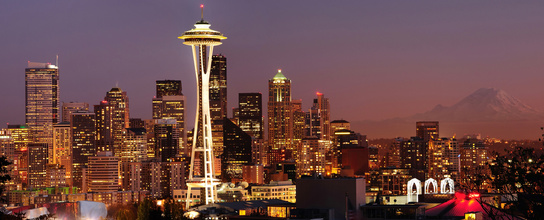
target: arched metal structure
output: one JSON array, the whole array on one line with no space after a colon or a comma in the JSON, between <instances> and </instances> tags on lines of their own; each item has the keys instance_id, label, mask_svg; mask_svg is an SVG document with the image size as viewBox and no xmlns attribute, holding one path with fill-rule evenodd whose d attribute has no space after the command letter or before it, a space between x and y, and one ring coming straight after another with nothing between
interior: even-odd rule
<instances>
[{"instance_id":1,"label":"arched metal structure","mask_svg":"<svg viewBox=\"0 0 544 220\"><path fill-rule=\"evenodd\" d=\"M425 194L437 194L438 192L438 185L436 180L432 178L430 178L425 181ZM433 191L431 191L433 192L429 191L429 187L432 183Z\"/></svg>"},{"instance_id":2,"label":"arched metal structure","mask_svg":"<svg viewBox=\"0 0 544 220\"><path fill-rule=\"evenodd\" d=\"M422 194L421 193L421 181L415 178L414 178L409 181L408 180L407 189L407 201L410 202L418 202L418 195ZM415 190L414 188L415 186Z\"/></svg>"},{"instance_id":3,"label":"arched metal structure","mask_svg":"<svg viewBox=\"0 0 544 220\"><path fill-rule=\"evenodd\" d=\"M440 186L441 190L440 192L443 194L451 194L455 193L454 185L454 181L453 180L449 178L444 178L446 179L441 180Z\"/></svg>"}]
</instances>

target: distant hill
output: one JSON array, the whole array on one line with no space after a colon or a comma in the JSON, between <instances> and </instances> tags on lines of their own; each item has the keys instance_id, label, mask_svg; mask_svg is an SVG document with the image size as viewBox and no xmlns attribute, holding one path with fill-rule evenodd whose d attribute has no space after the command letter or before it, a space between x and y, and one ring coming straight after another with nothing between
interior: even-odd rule
<instances>
[{"instance_id":1,"label":"distant hill","mask_svg":"<svg viewBox=\"0 0 544 220\"><path fill-rule=\"evenodd\" d=\"M503 90L492 88L481 88L466 97L457 103L449 107L438 105L429 111L404 118L397 118L380 121L361 121L352 123L352 128L358 132L367 134L369 138L387 138L399 136L408 137L415 135L415 122L426 120L440 122L440 136L448 136L479 133L483 136L512 139L538 139L541 135L540 127L544 125L544 114L523 103L518 99L508 94Z\"/></svg>"}]
</instances>

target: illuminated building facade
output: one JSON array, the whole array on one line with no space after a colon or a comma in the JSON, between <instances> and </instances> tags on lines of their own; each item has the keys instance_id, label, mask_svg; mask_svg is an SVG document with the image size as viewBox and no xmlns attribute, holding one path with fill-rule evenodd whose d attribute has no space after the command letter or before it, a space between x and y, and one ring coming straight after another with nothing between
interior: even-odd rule
<instances>
[{"instance_id":1,"label":"illuminated building facade","mask_svg":"<svg viewBox=\"0 0 544 220\"><path fill-rule=\"evenodd\" d=\"M52 145L53 131L53 125L59 122L59 72L57 66L43 63L28 62L28 68L25 69L25 79L26 109L25 113L26 119L26 123L32 131L36 140L36 142L45 143Z\"/></svg>"},{"instance_id":2,"label":"illuminated building facade","mask_svg":"<svg viewBox=\"0 0 544 220\"><path fill-rule=\"evenodd\" d=\"M238 121L238 124L241 129L256 139L263 139L263 125L262 102L262 93L239 93Z\"/></svg>"},{"instance_id":3,"label":"illuminated building facade","mask_svg":"<svg viewBox=\"0 0 544 220\"><path fill-rule=\"evenodd\" d=\"M119 158L114 156L112 152L104 151L106 152L98 152L96 156L92 156L88 158L88 174L87 172L88 190L91 192L111 192L119 190L119 176L118 172L119 168Z\"/></svg>"},{"instance_id":4,"label":"illuminated building facade","mask_svg":"<svg viewBox=\"0 0 544 220\"><path fill-rule=\"evenodd\" d=\"M58 165L64 167L65 173L66 174L65 181L71 181L72 161L72 139L71 137L72 133L71 126L69 122L65 121L54 125L53 130L54 137L53 140L53 146L52 150L49 154L49 163Z\"/></svg>"},{"instance_id":5,"label":"illuminated building facade","mask_svg":"<svg viewBox=\"0 0 544 220\"><path fill-rule=\"evenodd\" d=\"M46 167L48 160L47 143L30 143L28 146L28 188L36 189L37 188L42 188L46 187Z\"/></svg>"},{"instance_id":6,"label":"illuminated building facade","mask_svg":"<svg viewBox=\"0 0 544 220\"><path fill-rule=\"evenodd\" d=\"M123 143L121 149L120 158L121 162L139 162L147 160L147 134L145 128L128 128L123 131Z\"/></svg>"},{"instance_id":7,"label":"illuminated building facade","mask_svg":"<svg viewBox=\"0 0 544 220\"><path fill-rule=\"evenodd\" d=\"M317 98L313 100L313 105L306 114L306 118L305 135L309 137L313 136L317 137L321 140L331 141L331 131L330 110L329 99L324 97L322 93L316 92Z\"/></svg>"},{"instance_id":8,"label":"illuminated building facade","mask_svg":"<svg viewBox=\"0 0 544 220\"><path fill-rule=\"evenodd\" d=\"M161 98L164 96L177 96L182 95L182 84L180 80L157 80L156 83L156 98Z\"/></svg>"},{"instance_id":9,"label":"illuminated building facade","mask_svg":"<svg viewBox=\"0 0 544 220\"><path fill-rule=\"evenodd\" d=\"M282 74L281 70L278 70L278 72L269 82L268 116L268 137L269 145L276 150L284 147L290 150L293 143L293 118L291 98L291 81Z\"/></svg>"},{"instance_id":10,"label":"illuminated building facade","mask_svg":"<svg viewBox=\"0 0 544 220\"><path fill-rule=\"evenodd\" d=\"M181 156L180 155L181 148L180 133L181 128L175 119L155 119L154 130L155 138L154 136L155 144L155 158L160 161L166 162L173 158Z\"/></svg>"},{"instance_id":11,"label":"illuminated building facade","mask_svg":"<svg viewBox=\"0 0 544 220\"><path fill-rule=\"evenodd\" d=\"M416 122L416 136L424 140L425 141L429 141L437 139L439 139L439 122L437 121L418 121L420 122Z\"/></svg>"},{"instance_id":12,"label":"illuminated building facade","mask_svg":"<svg viewBox=\"0 0 544 220\"><path fill-rule=\"evenodd\" d=\"M319 175L325 175L325 167L326 163L325 156L327 150L325 145L316 137L309 137L302 139L301 150L299 150L300 155L297 166L298 174L299 177L304 175L308 176Z\"/></svg>"},{"instance_id":13,"label":"illuminated building facade","mask_svg":"<svg viewBox=\"0 0 544 220\"><path fill-rule=\"evenodd\" d=\"M273 181L268 184L259 186L252 186L250 191L251 195L249 196L249 200L259 200L278 199L286 201L293 203L296 203L296 197L297 187L290 181Z\"/></svg>"},{"instance_id":14,"label":"illuminated building facade","mask_svg":"<svg viewBox=\"0 0 544 220\"><path fill-rule=\"evenodd\" d=\"M89 104L87 103L71 102L65 103L67 102L63 102L62 105L62 122L70 122L71 116L72 113L77 112L88 112L89 110Z\"/></svg>"},{"instance_id":15,"label":"illuminated building facade","mask_svg":"<svg viewBox=\"0 0 544 220\"><path fill-rule=\"evenodd\" d=\"M84 187L83 186L83 167L88 166L88 158L96 155L97 149L95 137L96 136L95 117L95 113L85 112L77 112L72 114L71 124L72 148L72 178L73 186L80 188Z\"/></svg>"},{"instance_id":16,"label":"illuminated building facade","mask_svg":"<svg viewBox=\"0 0 544 220\"><path fill-rule=\"evenodd\" d=\"M217 195L215 189L219 180L215 179L214 162L213 141L210 108L210 82L213 48L221 44L221 40L227 39L220 32L210 29L210 24L206 21L204 21L202 16L201 20L195 23L195 28L185 32L178 38L184 40L184 44L191 46L192 50L195 72L198 90L197 91L197 109L196 113L191 156L191 163L189 175L187 182L188 190L188 194L186 198L191 198L191 188L202 188L202 197L201 202L205 204L215 203ZM197 157L202 158L201 163L201 168L203 176L194 176L195 158ZM190 204L189 199L186 204L187 208ZM203 5L201 7L203 11Z\"/></svg>"},{"instance_id":17,"label":"illuminated building facade","mask_svg":"<svg viewBox=\"0 0 544 220\"><path fill-rule=\"evenodd\" d=\"M220 54L218 55L213 55L212 59L209 82L209 92L210 114L211 119L214 154L215 157L219 157L223 152L223 119L227 117L227 60L225 56Z\"/></svg>"},{"instance_id":18,"label":"illuminated building facade","mask_svg":"<svg viewBox=\"0 0 544 220\"><path fill-rule=\"evenodd\" d=\"M224 149L223 153L221 157L222 171L222 175L224 181L231 182L235 180L239 180L243 178L243 166L252 163L252 139L250 135L245 132L228 118L224 118L223 127L223 131Z\"/></svg>"},{"instance_id":19,"label":"illuminated building facade","mask_svg":"<svg viewBox=\"0 0 544 220\"><path fill-rule=\"evenodd\" d=\"M160 81L156 81L157 92L156 96L153 100L153 119L174 119L177 121L178 127L180 131L179 138L180 136L181 154L184 155L188 155L187 144L187 133L185 127L185 97L181 91L181 81L177 80L162 80Z\"/></svg>"},{"instance_id":20,"label":"illuminated building facade","mask_svg":"<svg viewBox=\"0 0 544 220\"><path fill-rule=\"evenodd\" d=\"M114 148L114 132L113 119L114 115L113 111L114 107L106 101L101 101L99 105L94 105L94 110L96 122L95 124L96 136L96 143L97 151L108 151L112 152Z\"/></svg>"},{"instance_id":21,"label":"illuminated building facade","mask_svg":"<svg viewBox=\"0 0 544 220\"><path fill-rule=\"evenodd\" d=\"M129 128L129 100L126 92L122 91L119 87L114 87L107 93L104 99L112 108L111 126L112 130L113 146L111 149L105 149L105 151L111 151L115 156L119 157L122 140L123 132L125 128Z\"/></svg>"},{"instance_id":22,"label":"illuminated building facade","mask_svg":"<svg viewBox=\"0 0 544 220\"><path fill-rule=\"evenodd\" d=\"M401 167L399 168L409 169L410 174L413 178L422 179L426 179L427 163L427 151L429 142L419 137L412 137L411 139L403 141L400 145L400 149Z\"/></svg>"}]
</instances>

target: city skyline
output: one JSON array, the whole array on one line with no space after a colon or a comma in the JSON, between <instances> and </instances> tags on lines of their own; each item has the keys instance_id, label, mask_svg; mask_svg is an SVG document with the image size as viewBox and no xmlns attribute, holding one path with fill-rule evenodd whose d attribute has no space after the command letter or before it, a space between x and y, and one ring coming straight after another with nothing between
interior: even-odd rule
<instances>
[{"instance_id":1,"label":"city skyline","mask_svg":"<svg viewBox=\"0 0 544 220\"><path fill-rule=\"evenodd\" d=\"M312 4L307 2L247 3L206 2L205 19L213 24L211 28L225 30L230 42L213 53L221 53L229 59L229 117L232 108L236 107L238 92L266 92L266 83L280 68L293 83L292 100L302 99L303 110L309 109L316 92L324 93L331 101L331 119L344 119L351 122L407 116L428 111L438 104L449 106L481 87L493 87L505 90L537 109L543 109L544 105L539 102L541 90L538 86L541 55L539 51L544 47L540 40L544 34L540 29L540 6L529 3L435 3L426 1L385 3L367 1L359 3L337 4L320 1ZM8 77L1 83L2 92L14 96L3 96L1 101L12 108L4 108L0 123L20 124L24 123L24 79L22 69L26 67L26 61L43 62L54 62L55 55L59 53L60 102L86 102L92 105L100 103L104 93L117 84L131 97L131 118L151 118L151 108L155 81L164 79L181 80L187 100L187 112L193 112L196 107L194 81L187 51L175 38L199 18L198 6L201 2L166 2L150 5L137 1L125 9L122 4L105 6L100 3L68 3L59 1L47 5L41 2L7 3L0 10L6 35L1 37L10 53L2 52L0 62L5 68L1 73ZM347 94L356 94L361 100L351 100ZM42 32L52 30L46 35L29 35L34 32ZM190 113L186 124L194 124ZM337 33L345 33L341 38Z\"/></svg>"}]
</instances>

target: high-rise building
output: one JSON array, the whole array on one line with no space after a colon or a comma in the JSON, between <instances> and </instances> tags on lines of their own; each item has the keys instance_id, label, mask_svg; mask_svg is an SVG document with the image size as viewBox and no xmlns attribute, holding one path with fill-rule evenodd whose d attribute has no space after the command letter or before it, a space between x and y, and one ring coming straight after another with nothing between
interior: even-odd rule
<instances>
[{"instance_id":1,"label":"high-rise building","mask_svg":"<svg viewBox=\"0 0 544 220\"><path fill-rule=\"evenodd\" d=\"M119 157L119 151L122 144L122 140L123 132L125 128L129 128L130 123L129 116L129 100L126 92L117 87L114 87L107 93L104 99L108 104L112 106L112 127L113 147L111 150L115 156Z\"/></svg>"},{"instance_id":2,"label":"high-rise building","mask_svg":"<svg viewBox=\"0 0 544 220\"><path fill-rule=\"evenodd\" d=\"M185 96L181 95L181 91L169 91L163 88L162 90L157 89L157 98L153 98L153 119L175 119L178 125L177 126L180 131L179 138L180 136L180 144L182 149L181 153L186 156L187 152L186 150L187 146L187 133L185 127ZM157 81L157 87L159 87L159 82L166 84L165 81L161 81ZM179 88L181 88L181 81L176 81L179 82ZM173 86L171 87L177 88L177 86ZM162 95L158 93L162 91Z\"/></svg>"},{"instance_id":3,"label":"high-rise building","mask_svg":"<svg viewBox=\"0 0 544 220\"><path fill-rule=\"evenodd\" d=\"M156 98L161 98L164 96L177 96L182 95L182 85L180 80L157 80L156 83Z\"/></svg>"},{"instance_id":4,"label":"high-rise building","mask_svg":"<svg viewBox=\"0 0 544 220\"><path fill-rule=\"evenodd\" d=\"M331 139L330 113L329 99L324 97L322 93L317 92L317 98L313 100L313 105L310 109L306 114L306 129L305 135L309 137L314 136L322 140L330 141Z\"/></svg>"},{"instance_id":5,"label":"high-rise building","mask_svg":"<svg viewBox=\"0 0 544 220\"><path fill-rule=\"evenodd\" d=\"M71 126L69 122L65 121L57 124L53 126L54 132L53 147L49 154L49 163L58 165L63 167L66 175L65 179L69 184L71 180L72 160L72 140L71 136L72 134L71 130Z\"/></svg>"},{"instance_id":6,"label":"high-rise building","mask_svg":"<svg viewBox=\"0 0 544 220\"><path fill-rule=\"evenodd\" d=\"M209 84L210 89L209 94L210 98L210 113L212 128L213 145L215 157L219 157L222 153L223 149L223 119L227 117L227 60L225 56L220 54L218 55L213 55L210 73Z\"/></svg>"},{"instance_id":7,"label":"high-rise building","mask_svg":"<svg viewBox=\"0 0 544 220\"><path fill-rule=\"evenodd\" d=\"M89 190L87 191L96 192L109 192L118 191L119 187L119 176L118 174L119 158L114 156L112 152L107 151L103 152L98 152L96 156L92 156L88 158L88 169L87 178Z\"/></svg>"},{"instance_id":8,"label":"high-rise building","mask_svg":"<svg viewBox=\"0 0 544 220\"><path fill-rule=\"evenodd\" d=\"M79 188L83 188L83 167L88 166L88 157L96 155L97 149L95 137L96 136L95 117L95 113L85 112L77 112L72 114L71 124L72 148L72 179L73 185Z\"/></svg>"},{"instance_id":9,"label":"high-rise building","mask_svg":"<svg viewBox=\"0 0 544 220\"><path fill-rule=\"evenodd\" d=\"M409 174L414 178L421 180L427 179L427 153L429 142L419 137L413 137L400 143L400 155L401 161L400 168L409 169Z\"/></svg>"},{"instance_id":10,"label":"high-rise building","mask_svg":"<svg viewBox=\"0 0 544 220\"><path fill-rule=\"evenodd\" d=\"M114 107L106 101L101 101L99 105L94 105L95 122L96 140L96 147L97 151L108 151L112 152L114 148L114 127L113 125L114 121L113 119L114 115L113 111Z\"/></svg>"},{"instance_id":11,"label":"high-rise building","mask_svg":"<svg viewBox=\"0 0 544 220\"><path fill-rule=\"evenodd\" d=\"M297 166L297 172L299 177L305 175L309 176L316 175L325 175L325 168L326 162L325 157L326 149L324 145L320 141L318 137L307 137L302 139L302 143Z\"/></svg>"},{"instance_id":12,"label":"high-rise building","mask_svg":"<svg viewBox=\"0 0 544 220\"><path fill-rule=\"evenodd\" d=\"M47 143L32 143L28 145L28 187L33 189L38 188L42 188L46 187L46 167L48 158L47 151Z\"/></svg>"},{"instance_id":13,"label":"high-rise building","mask_svg":"<svg viewBox=\"0 0 544 220\"><path fill-rule=\"evenodd\" d=\"M238 121L238 126L244 131L256 139L263 139L263 126L262 103L262 93L239 93Z\"/></svg>"},{"instance_id":14,"label":"high-rise building","mask_svg":"<svg viewBox=\"0 0 544 220\"><path fill-rule=\"evenodd\" d=\"M120 159L121 162L139 162L147 160L147 136L145 128L126 128L123 133L123 143L121 148Z\"/></svg>"},{"instance_id":15,"label":"high-rise building","mask_svg":"<svg viewBox=\"0 0 544 220\"><path fill-rule=\"evenodd\" d=\"M62 122L70 122L71 116L72 113L80 111L86 112L89 111L89 104L87 103L81 102L67 102L69 103L63 102L62 105Z\"/></svg>"},{"instance_id":16,"label":"high-rise building","mask_svg":"<svg viewBox=\"0 0 544 220\"><path fill-rule=\"evenodd\" d=\"M269 82L268 116L268 135L269 145L271 145L273 149L279 149L283 147L290 149L293 143L293 117L291 97L291 81L282 74L281 70L278 70L278 72Z\"/></svg>"},{"instance_id":17,"label":"high-rise building","mask_svg":"<svg viewBox=\"0 0 544 220\"><path fill-rule=\"evenodd\" d=\"M439 122L437 121L418 121L420 122L416 122L416 136L424 140L425 141L429 141L437 139L439 139Z\"/></svg>"},{"instance_id":18,"label":"high-rise building","mask_svg":"<svg viewBox=\"0 0 544 220\"><path fill-rule=\"evenodd\" d=\"M220 32L210 29L210 25L207 21L203 21L203 15L201 20L196 22L195 28L185 32L179 38L183 40L185 45L191 46L193 53L193 58L198 89L197 96L197 111L194 128L190 170L187 182L188 190L187 198L191 198L190 192L193 187L198 188L202 188L201 202L205 204L215 203L217 195L215 185L219 183L215 180L214 159L212 129L210 107L210 84L213 47L221 44L221 40L227 39ZM195 157L202 158L202 164L203 176L193 176L193 171ZM190 204L189 199L186 204L187 209Z\"/></svg>"},{"instance_id":19,"label":"high-rise building","mask_svg":"<svg viewBox=\"0 0 544 220\"><path fill-rule=\"evenodd\" d=\"M243 166L252 163L252 139L250 135L245 132L228 118L224 118L223 134L224 136L224 149L223 153L221 157L222 171L223 180L230 182L234 180L241 180L243 177Z\"/></svg>"},{"instance_id":20,"label":"high-rise building","mask_svg":"<svg viewBox=\"0 0 544 220\"><path fill-rule=\"evenodd\" d=\"M53 125L59 122L59 72L57 66L43 63L28 62L28 68L25 69L26 101L26 123L31 129L36 139L36 142L45 143L52 145L53 132Z\"/></svg>"},{"instance_id":21,"label":"high-rise building","mask_svg":"<svg viewBox=\"0 0 544 220\"><path fill-rule=\"evenodd\" d=\"M175 119L157 119L154 126L155 142L155 158L160 161L164 162L171 161L172 158L179 157L184 150L181 146L180 139L180 130L179 125Z\"/></svg>"}]
</instances>

